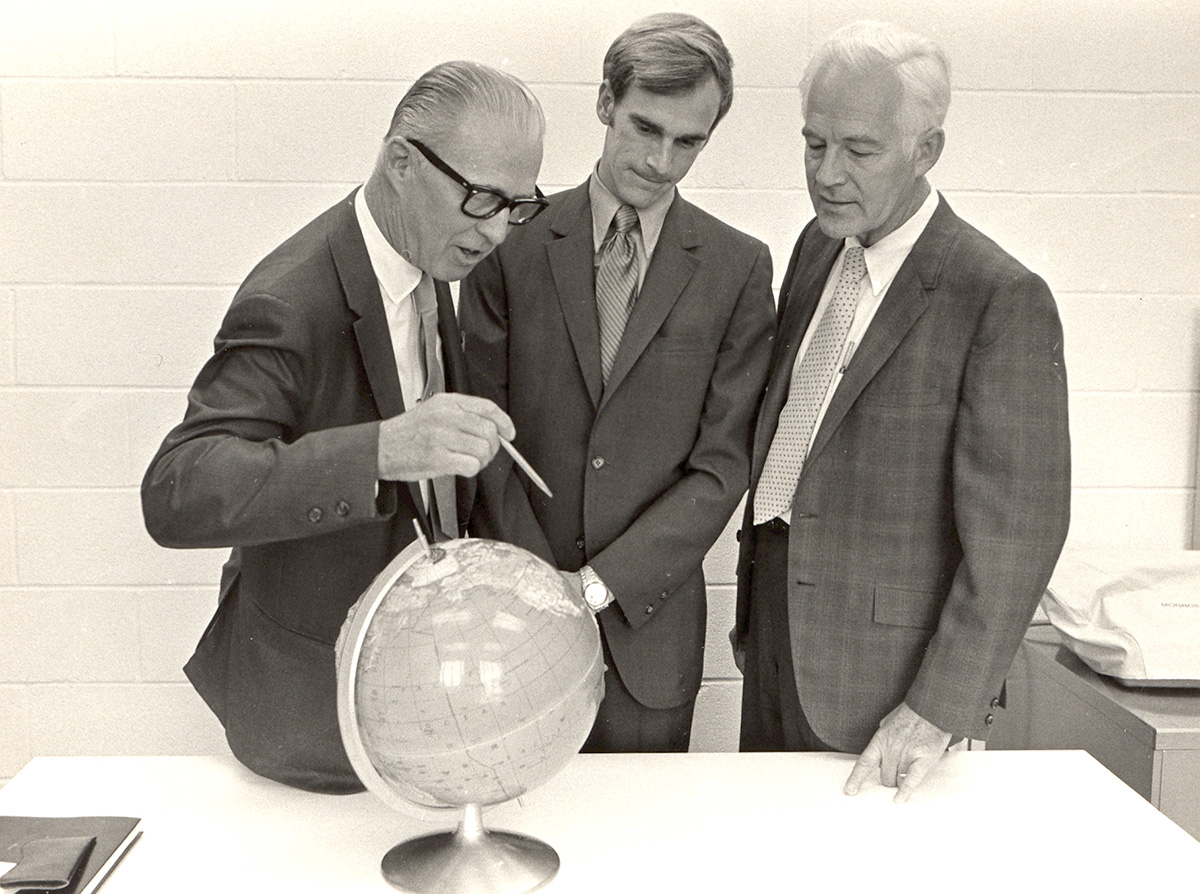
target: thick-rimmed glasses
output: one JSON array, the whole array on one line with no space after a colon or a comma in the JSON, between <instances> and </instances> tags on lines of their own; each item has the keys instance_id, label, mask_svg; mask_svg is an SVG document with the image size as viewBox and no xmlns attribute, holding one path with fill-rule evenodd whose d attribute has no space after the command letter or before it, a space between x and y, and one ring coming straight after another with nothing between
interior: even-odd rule
<instances>
[{"instance_id":1,"label":"thick-rimmed glasses","mask_svg":"<svg viewBox=\"0 0 1200 894\"><path fill-rule=\"evenodd\" d=\"M535 186L537 197L511 199L492 189L470 183L429 148L417 139L408 138L408 142L417 148L429 162L464 188L466 193L461 205L462 213L477 219L487 219L508 208L508 224L518 226L529 222L548 206L548 201Z\"/></svg>"}]
</instances>

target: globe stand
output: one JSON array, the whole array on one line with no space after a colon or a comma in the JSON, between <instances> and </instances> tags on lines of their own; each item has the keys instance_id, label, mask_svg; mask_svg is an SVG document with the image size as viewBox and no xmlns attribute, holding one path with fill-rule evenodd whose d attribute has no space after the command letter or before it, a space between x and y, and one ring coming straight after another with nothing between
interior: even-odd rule
<instances>
[{"instance_id":1,"label":"globe stand","mask_svg":"<svg viewBox=\"0 0 1200 894\"><path fill-rule=\"evenodd\" d=\"M413 894L524 894L538 890L554 877L560 865L559 857L552 847L538 839L512 832L489 831L483 827L479 804L467 804L457 830L414 838L393 847L382 859L382 872L390 883L401 890Z\"/></svg>"},{"instance_id":2,"label":"globe stand","mask_svg":"<svg viewBox=\"0 0 1200 894\"><path fill-rule=\"evenodd\" d=\"M526 894L540 889L556 876L561 860L553 848L540 840L513 832L485 830L482 822L480 798L473 802L436 796L390 771L386 780L366 749L358 715L357 672L367 635L377 612L400 577L423 557L434 566L456 551L471 549L473 541L451 541L431 546L418 531L417 539L392 560L350 610L336 643L339 727L350 764L366 788L395 810L424 819L443 818L460 808L464 811L458 829L409 839L387 851L380 870L390 884L410 894ZM590 611L581 603L577 606L579 617L591 623L592 664L580 681L595 680L592 689L580 689L588 701L579 704L572 731L558 737L578 750L590 728L603 693L603 660L598 628ZM547 579L561 583L558 573L546 564ZM501 544L492 544L494 548L517 549Z\"/></svg>"}]
</instances>

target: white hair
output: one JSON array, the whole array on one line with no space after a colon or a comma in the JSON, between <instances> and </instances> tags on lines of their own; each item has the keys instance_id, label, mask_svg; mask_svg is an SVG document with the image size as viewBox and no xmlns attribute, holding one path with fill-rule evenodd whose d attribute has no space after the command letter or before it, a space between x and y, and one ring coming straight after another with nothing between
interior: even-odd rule
<instances>
[{"instance_id":1,"label":"white hair","mask_svg":"<svg viewBox=\"0 0 1200 894\"><path fill-rule=\"evenodd\" d=\"M915 140L932 128L942 126L950 103L950 65L944 50L933 40L889 23L859 21L838 29L816 48L802 78L803 112L806 116L810 88L817 75L828 66L833 65L863 77L870 76L889 68L895 71L902 89L902 99L897 112L897 121L904 133Z\"/></svg>"}]
</instances>

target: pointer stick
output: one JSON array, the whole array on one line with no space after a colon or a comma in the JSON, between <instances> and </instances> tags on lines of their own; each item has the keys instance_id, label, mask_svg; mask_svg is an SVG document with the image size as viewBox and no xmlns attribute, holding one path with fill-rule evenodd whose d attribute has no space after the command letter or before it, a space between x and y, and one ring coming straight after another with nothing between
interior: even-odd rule
<instances>
[{"instance_id":1,"label":"pointer stick","mask_svg":"<svg viewBox=\"0 0 1200 894\"><path fill-rule=\"evenodd\" d=\"M543 492L549 497L553 496L551 491L544 481L532 467L528 462L508 440L501 438L500 443L518 465L528 476L533 483Z\"/></svg>"}]
</instances>

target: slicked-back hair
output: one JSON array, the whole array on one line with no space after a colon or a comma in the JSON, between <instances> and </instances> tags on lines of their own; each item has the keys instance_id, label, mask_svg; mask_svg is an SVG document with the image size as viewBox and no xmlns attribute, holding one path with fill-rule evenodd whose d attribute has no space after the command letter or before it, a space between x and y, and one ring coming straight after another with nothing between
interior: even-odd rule
<instances>
[{"instance_id":1,"label":"slicked-back hair","mask_svg":"<svg viewBox=\"0 0 1200 894\"><path fill-rule=\"evenodd\" d=\"M942 126L950 103L950 63L943 49L932 39L889 23L859 21L838 29L816 48L801 81L803 112L806 116L811 85L820 72L831 65L852 75L869 77L889 68L894 70L902 86L902 99L897 112L897 121L904 133L915 140L932 128Z\"/></svg>"},{"instance_id":2,"label":"slicked-back hair","mask_svg":"<svg viewBox=\"0 0 1200 894\"><path fill-rule=\"evenodd\" d=\"M733 99L732 57L718 33L698 17L682 13L660 13L638 20L616 38L606 54L603 65L603 77L609 84L616 100L620 101L632 85L653 93L674 94L690 92L711 76L717 82L720 100L713 128L729 110Z\"/></svg>"},{"instance_id":3,"label":"slicked-back hair","mask_svg":"<svg viewBox=\"0 0 1200 894\"><path fill-rule=\"evenodd\" d=\"M394 112L387 136L399 135L439 144L442 138L455 131L467 114L491 115L513 122L514 128L529 127L535 129L539 137L544 134L544 115L539 102L526 85L514 76L482 64L468 61L450 61L436 66L419 77L401 99Z\"/></svg>"}]
</instances>

